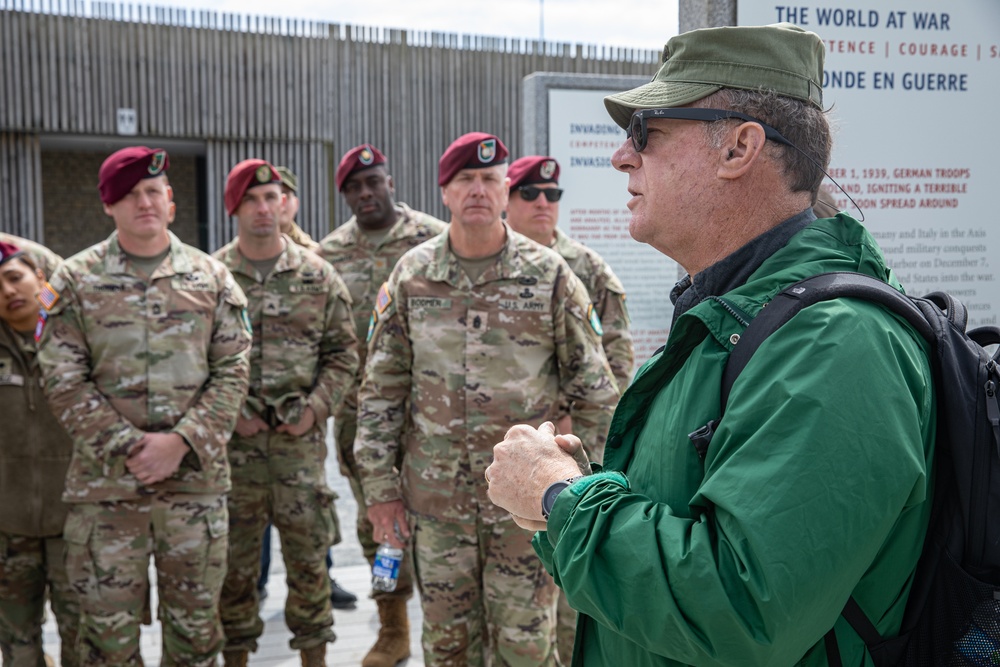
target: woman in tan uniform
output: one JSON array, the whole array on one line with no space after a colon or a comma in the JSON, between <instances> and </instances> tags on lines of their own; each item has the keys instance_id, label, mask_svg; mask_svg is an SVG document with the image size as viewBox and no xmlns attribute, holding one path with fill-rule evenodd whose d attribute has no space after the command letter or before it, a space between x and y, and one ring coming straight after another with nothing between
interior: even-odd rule
<instances>
[{"instance_id":1,"label":"woman in tan uniform","mask_svg":"<svg viewBox=\"0 0 1000 667\"><path fill-rule=\"evenodd\" d=\"M42 652L42 624L47 591L59 626L62 645L61 665L77 666L75 647L78 607L75 595L69 587L64 566L65 547L61 536L67 508L60 500L72 448L71 440L51 414L41 391L34 335L40 308L36 299L45 278L32 259L15 245L0 241L0 404L2 408L3 436L0 440L0 649L5 667L35 667L52 662Z\"/></svg>"}]
</instances>

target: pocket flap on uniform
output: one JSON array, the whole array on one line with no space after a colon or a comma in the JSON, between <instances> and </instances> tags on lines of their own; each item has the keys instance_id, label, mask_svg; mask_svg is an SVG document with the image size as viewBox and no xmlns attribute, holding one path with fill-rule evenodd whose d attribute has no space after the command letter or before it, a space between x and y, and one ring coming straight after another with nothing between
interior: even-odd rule
<instances>
[{"instance_id":1,"label":"pocket flap on uniform","mask_svg":"<svg viewBox=\"0 0 1000 667\"><path fill-rule=\"evenodd\" d=\"M229 534L229 520L227 512L218 512L214 511L209 513L206 519L207 529L211 538L216 539L225 536Z\"/></svg>"},{"instance_id":2,"label":"pocket flap on uniform","mask_svg":"<svg viewBox=\"0 0 1000 667\"><path fill-rule=\"evenodd\" d=\"M71 510L68 515L64 526L63 537L66 542L79 545L84 545L88 544L90 535L93 529L94 522L91 517L84 516L77 512Z\"/></svg>"}]
</instances>

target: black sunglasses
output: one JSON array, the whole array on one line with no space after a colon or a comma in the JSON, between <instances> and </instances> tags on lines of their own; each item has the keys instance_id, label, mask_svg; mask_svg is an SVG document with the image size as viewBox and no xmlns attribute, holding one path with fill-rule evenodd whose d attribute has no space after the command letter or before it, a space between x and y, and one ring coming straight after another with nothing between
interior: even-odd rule
<instances>
[{"instance_id":1,"label":"black sunglasses","mask_svg":"<svg viewBox=\"0 0 1000 667\"><path fill-rule=\"evenodd\" d=\"M558 188L550 188L544 189L529 185L519 186L517 190L525 201L534 201L540 194L544 194L546 200L550 203L558 202L563 194L563 190Z\"/></svg>"},{"instance_id":2,"label":"black sunglasses","mask_svg":"<svg viewBox=\"0 0 1000 667\"><path fill-rule=\"evenodd\" d=\"M636 152L641 152L646 147L648 138L647 119L654 118L704 121L711 122L726 119L737 119L758 124L764 129L766 138L788 146L794 146L775 129L767 124L748 115L733 111L720 109L694 108L662 108L637 110L633 114L626 132L632 142Z\"/></svg>"}]
</instances>

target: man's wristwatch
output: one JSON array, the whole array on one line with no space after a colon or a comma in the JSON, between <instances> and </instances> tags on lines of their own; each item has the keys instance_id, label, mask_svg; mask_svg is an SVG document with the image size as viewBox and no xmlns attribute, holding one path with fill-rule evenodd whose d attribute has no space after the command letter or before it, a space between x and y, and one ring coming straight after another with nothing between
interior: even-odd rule
<instances>
[{"instance_id":1,"label":"man's wristwatch","mask_svg":"<svg viewBox=\"0 0 1000 667\"><path fill-rule=\"evenodd\" d=\"M567 479L554 482L547 487L543 494L541 502L541 510L543 518L547 519L554 505L556 499L560 493L572 484L583 477L583 475L578 475Z\"/></svg>"}]
</instances>

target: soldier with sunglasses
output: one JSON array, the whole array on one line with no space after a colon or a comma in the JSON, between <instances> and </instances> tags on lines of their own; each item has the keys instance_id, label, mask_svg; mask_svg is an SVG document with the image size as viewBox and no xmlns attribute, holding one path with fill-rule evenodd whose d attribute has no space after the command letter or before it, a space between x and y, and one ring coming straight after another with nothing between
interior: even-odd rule
<instances>
[{"instance_id":1,"label":"soldier with sunglasses","mask_svg":"<svg viewBox=\"0 0 1000 667\"><path fill-rule=\"evenodd\" d=\"M573 665L828 665L873 665L864 642L840 613L852 596L883 637L898 634L929 517L935 425L934 392L926 342L910 325L869 300L835 299L804 308L762 344L733 385L723 415L720 395L725 364L748 324L778 292L804 278L831 271L857 271L902 289L871 232L845 213L818 220L813 212L832 146L822 95L824 47L821 37L790 24L702 29L669 40L659 70L649 84L604 98L609 114L629 134L611 160L628 178L631 236L677 261L689 274L673 288L674 320L665 346L643 365L615 411L601 470L581 477L577 459L579 439L528 425L514 426L494 449L494 462L487 470L490 498L536 532L533 546L579 615Z\"/></svg>"},{"instance_id":2,"label":"soldier with sunglasses","mask_svg":"<svg viewBox=\"0 0 1000 667\"><path fill-rule=\"evenodd\" d=\"M621 392L630 384L634 362L634 354L623 285L606 261L595 251L569 237L558 229L559 204L563 191L559 186L560 167L556 159L546 156L526 156L512 162L507 175L510 180L507 221L511 228L538 243L554 250L564 258L586 287L603 326L602 344Z\"/></svg>"},{"instance_id":3,"label":"soldier with sunglasses","mask_svg":"<svg viewBox=\"0 0 1000 667\"><path fill-rule=\"evenodd\" d=\"M511 228L561 255L586 288L603 328L602 347L622 393L631 381L634 361L634 353L624 287L607 262L594 250L571 238L558 229L559 205L563 190L559 188L560 165L553 157L533 155L522 157L510 164L508 172L510 184L506 219ZM560 658L566 665L571 660L577 615L561 593L558 608L557 641ZM574 429L569 416L569 405L564 405L565 416L557 423L559 432L573 432L583 441L590 460L602 461L606 430L589 434L583 426Z\"/></svg>"}]
</instances>

